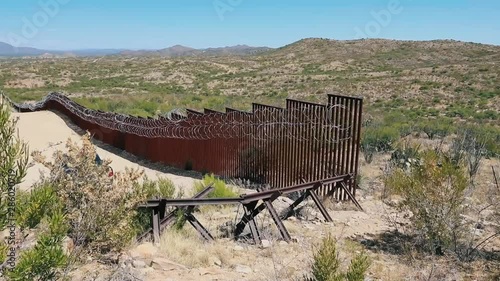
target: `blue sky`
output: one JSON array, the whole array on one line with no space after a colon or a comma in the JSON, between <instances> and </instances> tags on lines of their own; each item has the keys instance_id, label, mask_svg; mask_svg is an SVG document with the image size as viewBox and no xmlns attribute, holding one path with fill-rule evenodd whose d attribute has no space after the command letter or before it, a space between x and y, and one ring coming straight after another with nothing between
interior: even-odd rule
<instances>
[{"instance_id":1,"label":"blue sky","mask_svg":"<svg viewBox=\"0 0 500 281\"><path fill-rule=\"evenodd\" d=\"M494 0L350 0L140 0L2 0L0 6L0 41L18 45L49 49L121 48L140 49L162 48L178 44L199 48L244 44L259 46L279 47L303 38L318 37L335 39L380 38L415 40L450 39L500 45L500 0Z\"/></svg>"}]
</instances>

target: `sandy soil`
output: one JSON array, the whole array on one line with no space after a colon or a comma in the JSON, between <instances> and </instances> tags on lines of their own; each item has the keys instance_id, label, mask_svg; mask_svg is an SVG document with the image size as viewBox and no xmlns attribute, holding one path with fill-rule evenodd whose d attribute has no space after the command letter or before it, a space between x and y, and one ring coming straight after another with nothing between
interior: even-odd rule
<instances>
[{"instance_id":1,"label":"sandy soil","mask_svg":"<svg viewBox=\"0 0 500 281\"><path fill-rule=\"evenodd\" d=\"M41 111L43 112L23 113L13 113L12 118L18 118L17 126L19 133L19 137L28 144L30 153L36 150L40 150L44 156L51 157L54 152L58 150L65 150L65 143L69 137L73 140L79 142L81 133L69 127L65 120L56 113L49 111ZM126 167L144 169L145 174L148 178L153 179L160 177L165 177L171 179L177 187L185 187L190 188L193 184L195 180L194 178L166 173L140 165L138 163L131 161L131 157L125 153L115 154L102 148L106 146L96 140L96 148L97 152L102 159L110 159L112 168L116 171L124 171ZM40 177L41 173L45 173L49 171L40 164L34 164L30 155L30 167L24 180L19 186L23 190L28 190Z\"/></svg>"}]
</instances>

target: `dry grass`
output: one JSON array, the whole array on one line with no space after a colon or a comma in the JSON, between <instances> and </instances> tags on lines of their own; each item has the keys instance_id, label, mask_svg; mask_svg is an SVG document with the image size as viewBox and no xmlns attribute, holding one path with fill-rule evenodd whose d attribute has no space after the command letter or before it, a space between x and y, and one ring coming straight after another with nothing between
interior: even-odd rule
<instances>
[{"instance_id":1,"label":"dry grass","mask_svg":"<svg viewBox=\"0 0 500 281\"><path fill-rule=\"evenodd\" d=\"M189 267L204 267L213 266L215 259L220 260L224 266L229 266L233 264L231 257L230 249L220 240L211 243L207 243L202 240L197 232L196 232L191 228L185 227L187 228L181 231L171 230L166 231L161 237L160 244L160 251L168 258L174 261Z\"/></svg>"}]
</instances>

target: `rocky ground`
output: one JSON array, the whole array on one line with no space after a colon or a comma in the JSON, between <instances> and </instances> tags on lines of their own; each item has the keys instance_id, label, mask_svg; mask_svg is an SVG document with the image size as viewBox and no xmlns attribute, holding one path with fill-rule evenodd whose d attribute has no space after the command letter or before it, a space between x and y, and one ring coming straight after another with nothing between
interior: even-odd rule
<instances>
[{"instance_id":1,"label":"rocky ground","mask_svg":"<svg viewBox=\"0 0 500 281\"><path fill-rule=\"evenodd\" d=\"M354 254L365 251L373 261L366 280L484 280L495 272L500 272L500 262L496 260L482 260L466 264L455 263L451 257L423 257L406 253L401 249L403 238L397 230L405 229L406 217L391 207L398 198L382 201L384 189L381 178L389 155L377 155L372 163L361 163L361 185L357 197L365 211L357 210L352 203L326 201L326 205L334 223L326 223L312 202L306 202L299 206L295 215L284 222L293 239L291 243L280 241L278 231L266 211L258 216L258 227L264 239L260 247L244 240L237 241L225 235L228 231L227 226L233 224L242 214L242 210L235 207L205 207L195 214L205 227L216 237L216 241L208 243L203 241L195 230L188 224L180 231L169 230L162 235L160 243L155 245L149 242L133 245L118 258L117 264L105 265L89 259L86 264L69 268L67 274L71 280L298 280L309 271L314 247L329 233L337 238L341 261L346 265ZM69 137L79 136L78 130L72 130L60 116L50 112L36 112L14 116L20 117L18 125L21 138L27 141L32 150L43 150L48 154ZM195 174L184 174L137 160L129 155L124 155L96 143L103 158L111 158L116 171L129 166L145 168L150 177L163 176L172 179L178 188L189 189L198 178ZM480 202L488 196L487 190L494 184L491 170L493 166L500 172L500 161L496 159L485 159L477 176L475 202ZM482 226L471 229L471 233L479 237L489 236L495 224L470 216L469 220L479 220ZM35 245L36 231L19 241L23 249ZM42 173L35 167L31 167L24 188L30 185ZM500 239L492 239L484 249L493 253L500 251ZM288 206L292 200L281 197L273 203L278 212ZM65 248L69 253L72 249L72 243L66 239ZM240 189L240 193L253 191ZM429 146L433 141L424 140Z\"/></svg>"},{"instance_id":2,"label":"rocky ground","mask_svg":"<svg viewBox=\"0 0 500 281\"><path fill-rule=\"evenodd\" d=\"M296 215L284 222L293 239L291 243L280 241L278 232L269 215L265 213L258 218L258 226L261 234L266 238L259 247L247 241L238 241L225 237L220 225L226 225L242 215L242 210L235 208L203 208L195 215L217 238L215 242L205 243L190 225L185 225L183 232L169 231L164 233L159 244L145 243L135 245L120 257L118 265L112 267L91 263L71 273L72 280L300 280L310 269L314 247L329 233L337 238L341 259L346 267L352 256L363 251L367 252L372 261L367 280L487 280L492 273L500 271L500 261L481 261L465 264L454 263L452 258L419 257L403 252L402 245L404 238L398 231L403 229L407 222L404 215L399 213L389 205L398 199L389 200L387 204L380 199L383 189L380 177L387 156L380 156L371 165L363 164L361 171L363 176L362 187L357 197L365 211L358 211L352 203L327 201L326 205L334 223L326 223L311 201L298 206ZM499 165L498 160L485 160L478 176L485 179L479 186L494 183L488 172L492 165ZM485 237L492 232L493 224L480 229L471 229L471 233L479 237ZM287 198L281 197L273 203L278 212L292 202ZM496 239L488 243L488 250L494 252L500 250L500 240Z\"/></svg>"}]
</instances>

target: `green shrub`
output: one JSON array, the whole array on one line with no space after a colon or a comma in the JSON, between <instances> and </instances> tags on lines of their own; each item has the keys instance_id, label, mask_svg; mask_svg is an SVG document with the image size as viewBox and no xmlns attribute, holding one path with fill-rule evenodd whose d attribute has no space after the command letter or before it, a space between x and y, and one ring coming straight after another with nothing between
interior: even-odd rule
<instances>
[{"instance_id":1,"label":"green shrub","mask_svg":"<svg viewBox=\"0 0 500 281\"><path fill-rule=\"evenodd\" d=\"M413 133L415 128L411 124L407 123L397 123L392 126L399 132L399 136L401 137L405 137L408 136Z\"/></svg>"},{"instance_id":2,"label":"green shrub","mask_svg":"<svg viewBox=\"0 0 500 281\"><path fill-rule=\"evenodd\" d=\"M394 167L405 169L409 167L418 163L420 150L420 145L414 144L408 141L401 141L395 145L395 149L391 155L390 164Z\"/></svg>"},{"instance_id":3,"label":"green shrub","mask_svg":"<svg viewBox=\"0 0 500 281\"><path fill-rule=\"evenodd\" d=\"M26 175L28 159L28 148L26 143L22 142L16 134L16 120L12 119L10 113L9 108L2 102L0 105L0 184L0 230L4 229L12 212L9 212L9 199L11 196L15 196L15 190L10 189L14 185L19 184Z\"/></svg>"},{"instance_id":4,"label":"green shrub","mask_svg":"<svg viewBox=\"0 0 500 281\"><path fill-rule=\"evenodd\" d=\"M53 239L63 239L67 234L70 229L68 223L66 214L64 212L64 206L60 203L52 207L51 215L45 216L41 223L43 226L47 226L47 230L49 234L55 238Z\"/></svg>"},{"instance_id":5,"label":"green shrub","mask_svg":"<svg viewBox=\"0 0 500 281\"><path fill-rule=\"evenodd\" d=\"M67 258L64 254L60 241L48 235L41 235L34 248L21 254L18 263L13 272L8 274L9 279L14 280L57 280L60 275L60 268L66 266Z\"/></svg>"},{"instance_id":6,"label":"green shrub","mask_svg":"<svg viewBox=\"0 0 500 281\"><path fill-rule=\"evenodd\" d=\"M159 195L163 198L173 198L175 193L175 186L173 182L169 179L163 178L161 178L157 180Z\"/></svg>"},{"instance_id":7,"label":"green shrub","mask_svg":"<svg viewBox=\"0 0 500 281\"><path fill-rule=\"evenodd\" d=\"M363 136L361 142L363 147L370 146L375 148L377 152L387 152L392 150L392 146L394 142L398 140L400 136L400 134L396 128L384 126L379 126L381 127L366 128L363 133Z\"/></svg>"},{"instance_id":8,"label":"green shrub","mask_svg":"<svg viewBox=\"0 0 500 281\"><path fill-rule=\"evenodd\" d=\"M384 180L386 187L395 194L401 195L402 199L397 208L402 212L411 212L411 218L410 231L418 237L417 241L423 241L421 247L436 254L443 254L445 250L457 245L464 231L464 227L460 216L464 211L465 190L469 186L465 168L453 162L450 156L430 150L420 153L420 165L411 166L409 170L396 168L387 175Z\"/></svg>"},{"instance_id":9,"label":"green shrub","mask_svg":"<svg viewBox=\"0 0 500 281\"><path fill-rule=\"evenodd\" d=\"M346 274L345 273L346 280L351 281L364 281L366 273L371 263L368 256L366 254L362 253L357 255L352 259Z\"/></svg>"},{"instance_id":10,"label":"green shrub","mask_svg":"<svg viewBox=\"0 0 500 281\"><path fill-rule=\"evenodd\" d=\"M400 137L400 132L396 129L398 128L376 125L370 125L363 130L361 141L361 150L364 153L365 159L368 163L371 163L373 155L378 152L387 152L391 150L393 143L397 141Z\"/></svg>"},{"instance_id":11,"label":"green shrub","mask_svg":"<svg viewBox=\"0 0 500 281\"><path fill-rule=\"evenodd\" d=\"M484 149L485 157L500 157L500 127L486 124L481 124L479 125L474 125L466 126L461 132L465 131L469 131L479 142L484 143Z\"/></svg>"},{"instance_id":12,"label":"green shrub","mask_svg":"<svg viewBox=\"0 0 500 281\"><path fill-rule=\"evenodd\" d=\"M174 229L179 230L181 230L184 226L187 220L185 216L185 212L184 210L179 208L176 213L176 221L174 225Z\"/></svg>"},{"instance_id":13,"label":"green shrub","mask_svg":"<svg viewBox=\"0 0 500 281\"><path fill-rule=\"evenodd\" d=\"M66 267L68 263L68 259L63 250L62 246L62 242L68 230L68 226L63 213L62 208L56 208L51 217L46 217L44 224L47 230L39 236L36 245L32 248L21 253L17 264L13 271L8 273L9 280L55 280L60 279L62 273L62 269Z\"/></svg>"},{"instance_id":14,"label":"green shrub","mask_svg":"<svg viewBox=\"0 0 500 281\"><path fill-rule=\"evenodd\" d=\"M160 198L174 198L175 192L175 186L173 182L169 179L165 178L160 178L155 181L151 180L146 176L145 176L141 187L137 187L144 193L144 195L147 199Z\"/></svg>"},{"instance_id":15,"label":"green shrub","mask_svg":"<svg viewBox=\"0 0 500 281\"><path fill-rule=\"evenodd\" d=\"M35 227L45 220L48 230L40 236L34 248L21 253L18 263L15 268L7 273L7 277L12 280L53 280L57 278L60 268L66 264L66 258L62 250L61 242L67 230L62 212L61 206L56 203L56 197L49 185L43 185L39 188L35 188L32 193L19 194L15 192L17 203L16 219L22 228L29 227ZM5 226L6 221L10 216L7 210L8 205L6 199L9 185L20 183L26 173L28 157L28 150L26 144L22 143L15 135L15 120L11 119L8 109L1 103L0 108L0 156L1 160L0 165L0 230ZM0 264L6 260L7 246L0 241ZM48 214L52 215L50 219L45 219Z\"/></svg>"},{"instance_id":16,"label":"green shrub","mask_svg":"<svg viewBox=\"0 0 500 281\"><path fill-rule=\"evenodd\" d=\"M339 273L340 269L340 261L338 257L336 242L330 235L322 240L322 243L319 248L314 254L313 257L312 274L315 281L333 281L342 280L342 275Z\"/></svg>"},{"instance_id":17,"label":"green shrub","mask_svg":"<svg viewBox=\"0 0 500 281\"><path fill-rule=\"evenodd\" d=\"M59 204L59 198L50 183L46 182L34 187L30 192L19 193L16 206L17 210L16 215L16 221L21 229L27 228L30 229L36 227L45 216L51 214L53 207Z\"/></svg>"},{"instance_id":18,"label":"green shrub","mask_svg":"<svg viewBox=\"0 0 500 281\"><path fill-rule=\"evenodd\" d=\"M215 177L213 174L209 174L211 175L206 175L204 176L202 181L200 182L195 183L195 192L198 193L200 192L209 185L213 183L214 189L208 196L208 198L231 198L238 197L238 194L233 190L229 187L227 187L224 181Z\"/></svg>"},{"instance_id":19,"label":"green shrub","mask_svg":"<svg viewBox=\"0 0 500 281\"><path fill-rule=\"evenodd\" d=\"M175 186L171 180L165 178L161 178L156 181L151 180L145 176L142 185L136 182L136 190L140 190L144 195L144 199L163 198L174 198L175 194ZM151 221L151 217L150 210L146 209L138 209L136 215L134 219L134 223L136 230L136 235L140 235L150 227Z\"/></svg>"},{"instance_id":20,"label":"green shrub","mask_svg":"<svg viewBox=\"0 0 500 281\"><path fill-rule=\"evenodd\" d=\"M69 139L66 146L68 152L56 151L51 162L46 161L40 152L33 153L33 159L47 167L51 172L49 180L58 196L61 200L67 213L67 219L71 227L68 234L82 254L79 258L85 258L84 254L89 255L96 259L103 259L108 260L107 256L118 253L132 242L136 236L137 230L135 220L137 212L137 205L147 199L148 190L141 189L142 185L138 184L138 179L142 176L142 172L137 170L127 170L122 173L116 173L113 177L109 177L109 160L105 160L102 165L96 165L95 160L95 149L90 139L90 134L83 136L83 146L78 146ZM74 171L67 173L60 163L64 163ZM163 186L161 190L167 190Z\"/></svg>"},{"instance_id":21,"label":"green shrub","mask_svg":"<svg viewBox=\"0 0 500 281\"><path fill-rule=\"evenodd\" d=\"M340 267L341 263L338 256L336 242L329 233L329 235L323 239L321 244L317 250L313 255L312 276L314 281L363 281L370 264L369 258L364 253L358 254L352 259L347 271L342 271Z\"/></svg>"},{"instance_id":22,"label":"green shrub","mask_svg":"<svg viewBox=\"0 0 500 281\"><path fill-rule=\"evenodd\" d=\"M451 134L454 130L451 119L445 118L438 118L436 119L429 119L419 122L417 128L428 136L429 139L433 139L437 137L444 137Z\"/></svg>"},{"instance_id":23,"label":"green shrub","mask_svg":"<svg viewBox=\"0 0 500 281\"><path fill-rule=\"evenodd\" d=\"M3 239L5 238L1 237L0 244L0 264L3 264L4 261L6 261L8 251L9 247L3 242Z\"/></svg>"},{"instance_id":24,"label":"green shrub","mask_svg":"<svg viewBox=\"0 0 500 281\"><path fill-rule=\"evenodd\" d=\"M453 163L457 165L461 163L464 163L468 171L468 174L472 182L478 170L483 157L487 154L485 150L485 146L486 140L483 136L478 135L476 131L469 129L461 129L453 140L450 150L451 159Z\"/></svg>"}]
</instances>

